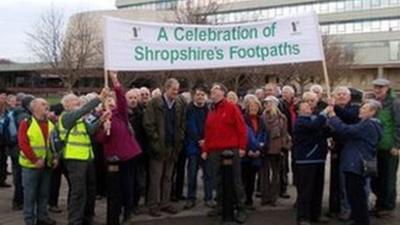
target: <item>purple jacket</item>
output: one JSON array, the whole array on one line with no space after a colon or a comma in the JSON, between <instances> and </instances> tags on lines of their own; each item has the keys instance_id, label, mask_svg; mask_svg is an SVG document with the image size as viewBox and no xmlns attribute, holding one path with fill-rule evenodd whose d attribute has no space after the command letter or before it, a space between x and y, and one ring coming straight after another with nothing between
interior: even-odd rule
<instances>
[{"instance_id":1,"label":"purple jacket","mask_svg":"<svg viewBox=\"0 0 400 225\"><path fill-rule=\"evenodd\" d=\"M104 130L105 129L100 129L97 134L97 140L103 144L104 150L104 155L106 159L115 158L119 159L121 161L125 161L130 159L140 154L142 151L136 139L130 130L129 125L128 118L127 103L121 86L115 86L114 89L116 96L116 108L112 110L111 126L110 135L107 135Z\"/></svg>"}]
</instances>

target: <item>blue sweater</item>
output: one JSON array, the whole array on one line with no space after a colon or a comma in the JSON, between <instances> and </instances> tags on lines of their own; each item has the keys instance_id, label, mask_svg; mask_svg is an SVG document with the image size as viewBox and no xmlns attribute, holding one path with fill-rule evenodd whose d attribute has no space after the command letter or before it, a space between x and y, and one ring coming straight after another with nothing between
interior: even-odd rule
<instances>
[{"instance_id":1,"label":"blue sweater","mask_svg":"<svg viewBox=\"0 0 400 225\"><path fill-rule=\"evenodd\" d=\"M246 114L244 117L246 123L247 131L247 141L248 139L246 151L251 151L253 152L260 151L260 153L263 153L264 146L268 146L268 136L266 128L261 116L258 117L258 131L256 132L253 127L250 117ZM261 161L260 157L256 158L251 158L247 156L246 156L242 158L242 163L250 163L254 166L258 167L261 166Z\"/></svg>"},{"instance_id":2,"label":"blue sweater","mask_svg":"<svg viewBox=\"0 0 400 225\"><path fill-rule=\"evenodd\" d=\"M207 115L208 109L207 105L200 107L195 106L193 102L188 105L187 109L186 120L186 129L185 144L186 156L193 156L200 155L201 151L200 147L198 142L204 138L204 128Z\"/></svg>"},{"instance_id":3,"label":"blue sweater","mask_svg":"<svg viewBox=\"0 0 400 225\"><path fill-rule=\"evenodd\" d=\"M375 119L371 119L363 120L357 124L351 125L347 125L341 121L338 117L334 117L329 119L328 123L333 129L335 134L340 136L343 141L344 139L344 145L341 156L340 161L340 169L345 172L350 172L361 175L363 174L363 160L369 161L376 157L376 147L382 135L383 131L382 125L380 124L379 120Z\"/></svg>"},{"instance_id":4,"label":"blue sweater","mask_svg":"<svg viewBox=\"0 0 400 225\"><path fill-rule=\"evenodd\" d=\"M325 163L327 152L327 138L329 133L329 129L326 125L326 115L322 114L316 116L315 115L309 116L300 115L297 119L294 127L293 134L293 147L294 157L295 163L299 165L308 164L318 164Z\"/></svg>"}]
</instances>

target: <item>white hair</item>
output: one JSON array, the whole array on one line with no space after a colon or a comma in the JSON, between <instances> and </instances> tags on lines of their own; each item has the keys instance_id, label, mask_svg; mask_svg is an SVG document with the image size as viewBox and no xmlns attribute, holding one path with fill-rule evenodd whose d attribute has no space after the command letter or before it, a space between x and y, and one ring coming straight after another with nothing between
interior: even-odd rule
<instances>
[{"instance_id":1,"label":"white hair","mask_svg":"<svg viewBox=\"0 0 400 225\"><path fill-rule=\"evenodd\" d=\"M287 85L283 87L282 90L282 91L286 90L290 92L290 93L294 95L295 93L295 91L293 87L289 85Z\"/></svg>"},{"instance_id":2,"label":"white hair","mask_svg":"<svg viewBox=\"0 0 400 225\"><path fill-rule=\"evenodd\" d=\"M318 97L314 92L311 91L303 93L302 98L303 100L313 98L318 99Z\"/></svg>"},{"instance_id":3,"label":"white hair","mask_svg":"<svg viewBox=\"0 0 400 225\"><path fill-rule=\"evenodd\" d=\"M34 106L38 103L42 101L47 102L44 98L35 98L30 102L29 107L29 109L32 113L34 109Z\"/></svg>"},{"instance_id":4,"label":"white hair","mask_svg":"<svg viewBox=\"0 0 400 225\"><path fill-rule=\"evenodd\" d=\"M349 95L351 95L351 92L349 88L345 86L339 86L335 88L333 94L336 95L340 93L344 93L343 92Z\"/></svg>"},{"instance_id":5,"label":"white hair","mask_svg":"<svg viewBox=\"0 0 400 225\"><path fill-rule=\"evenodd\" d=\"M162 94L161 90L158 88L155 89L151 92L151 96L154 97L161 96Z\"/></svg>"},{"instance_id":6,"label":"white hair","mask_svg":"<svg viewBox=\"0 0 400 225\"><path fill-rule=\"evenodd\" d=\"M377 112L382 109L382 104L378 101L374 99L369 99L365 101L365 104L367 104L371 106L373 110L375 110Z\"/></svg>"},{"instance_id":7,"label":"white hair","mask_svg":"<svg viewBox=\"0 0 400 225\"><path fill-rule=\"evenodd\" d=\"M246 110L248 111L249 109L250 102L255 102L258 106L260 111L262 107L261 103L255 95L251 94L247 94L244 98L244 105Z\"/></svg>"},{"instance_id":8,"label":"white hair","mask_svg":"<svg viewBox=\"0 0 400 225\"><path fill-rule=\"evenodd\" d=\"M61 100L61 104L62 104L65 109L66 107L67 102L68 102L72 99L78 98L75 94L71 93L64 95Z\"/></svg>"},{"instance_id":9,"label":"white hair","mask_svg":"<svg viewBox=\"0 0 400 225\"><path fill-rule=\"evenodd\" d=\"M141 92L145 92L150 94L150 90L146 87L142 87L139 89L137 89Z\"/></svg>"},{"instance_id":10,"label":"white hair","mask_svg":"<svg viewBox=\"0 0 400 225\"><path fill-rule=\"evenodd\" d=\"M323 89L321 85L315 84L311 86L309 90L312 92L314 92L314 90L318 90L319 93L323 93Z\"/></svg>"}]
</instances>

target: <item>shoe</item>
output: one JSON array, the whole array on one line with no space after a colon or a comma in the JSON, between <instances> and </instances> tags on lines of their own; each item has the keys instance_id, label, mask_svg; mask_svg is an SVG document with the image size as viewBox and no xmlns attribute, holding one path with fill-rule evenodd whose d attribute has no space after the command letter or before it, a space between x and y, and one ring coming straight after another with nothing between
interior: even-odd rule
<instances>
[{"instance_id":1,"label":"shoe","mask_svg":"<svg viewBox=\"0 0 400 225\"><path fill-rule=\"evenodd\" d=\"M53 213L56 213L57 214L62 212L62 210L56 206L50 206L48 210Z\"/></svg>"},{"instance_id":2,"label":"shoe","mask_svg":"<svg viewBox=\"0 0 400 225\"><path fill-rule=\"evenodd\" d=\"M214 200L207 200L209 201L205 201L204 205L209 208L214 208L218 205L217 204Z\"/></svg>"},{"instance_id":3,"label":"shoe","mask_svg":"<svg viewBox=\"0 0 400 225\"><path fill-rule=\"evenodd\" d=\"M261 206L265 206L271 204L272 201L268 200L264 201L261 201Z\"/></svg>"},{"instance_id":4,"label":"shoe","mask_svg":"<svg viewBox=\"0 0 400 225\"><path fill-rule=\"evenodd\" d=\"M209 217L216 217L222 215L222 209L218 208L217 208L215 209L214 209L208 212L207 215Z\"/></svg>"},{"instance_id":5,"label":"shoe","mask_svg":"<svg viewBox=\"0 0 400 225\"><path fill-rule=\"evenodd\" d=\"M298 225L311 225L311 223L306 221L302 221L298 222Z\"/></svg>"},{"instance_id":6,"label":"shoe","mask_svg":"<svg viewBox=\"0 0 400 225\"><path fill-rule=\"evenodd\" d=\"M252 205L246 205L243 207L247 210L251 211L255 211L257 209Z\"/></svg>"},{"instance_id":7,"label":"shoe","mask_svg":"<svg viewBox=\"0 0 400 225\"><path fill-rule=\"evenodd\" d=\"M290 198L290 195L286 193L281 193L280 196L281 198L288 199Z\"/></svg>"},{"instance_id":8,"label":"shoe","mask_svg":"<svg viewBox=\"0 0 400 225\"><path fill-rule=\"evenodd\" d=\"M391 210L380 210L382 211L377 211L376 214L378 218L390 218L394 217L394 212Z\"/></svg>"},{"instance_id":9,"label":"shoe","mask_svg":"<svg viewBox=\"0 0 400 225\"><path fill-rule=\"evenodd\" d=\"M21 204L13 202L12 206L12 210L15 211L19 211L23 209L23 204Z\"/></svg>"},{"instance_id":10,"label":"shoe","mask_svg":"<svg viewBox=\"0 0 400 225\"><path fill-rule=\"evenodd\" d=\"M179 201L183 201L188 199L184 196L181 196L177 197L178 202Z\"/></svg>"},{"instance_id":11,"label":"shoe","mask_svg":"<svg viewBox=\"0 0 400 225\"><path fill-rule=\"evenodd\" d=\"M0 188L10 188L11 186L12 185L5 183L7 182L4 182L0 184Z\"/></svg>"},{"instance_id":12,"label":"shoe","mask_svg":"<svg viewBox=\"0 0 400 225\"><path fill-rule=\"evenodd\" d=\"M161 215L160 209L158 208L153 208L149 209L149 215L152 217L160 217Z\"/></svg>"},{"instance_id":13,"label":"shoe","mask_svg":"<svg viewBox=\"0 0 400 225\"><path fill-rule=\"evenodd\" d=\"M236 222L241 224L245 223L248 217L246 210L242 209L240 210L238 210L235 216L235 220Z\"/></svg>"},{"instance_id":14,"label":"shoe","mask_svg":"<svg viewBox=\"0 0 400 225\"><path fill-rule=\"evenodd\" d=\"M184 210L187 210L193 208L195 205L196 204L194 200L191 200L187 201L187 202L184 207Z\"/></svg>"},{"instance_id":15,"label":"shoe","mask_svg":"<svg viewBox=\"0 0 400 225\"><path fill-rule=\"evenodd\" d=\"M178 212L177 208L176 207L172 205L167 205L169 206L165 206L161 208L161 211L171 214L177 214Z\"/></svg>"},{"instance_id":16,"label":"shoe","mask_svg":"<svg viewBox=\"0 0 400 225\"><path fill-rule=\"evenodd\" d=\"M134 215L139 215L144 214L146 213L146 209L145 207L141 207L137 206L136 208L135 206L135 210L134 208L132 212Z\"/></svg>"},{"instance_id":17,"label":"shoe","mask_svg":"<svg viewBox=\"0 0 400 225\"><path fill-rule=\"evenodd\" d=\"M316 223L329 223L330 219L326 217L320 216L322 217L320 217L317 219L311 220L311 222Z\"/></svg>"},{"instance_id":18,"label":"shoe","mask_svg":"<svg viewBox=\"0 0 400 225\"><path fill-rule=\"evenodd\" d=\"M44 219L46 220L38 220L36 224L37 225L55 225L56 223L56 221L52 219L48 218Z\"/></svg>"},{"instance_id":19,"label":"shoe","mask_svg":"<svg viewBox=\"0 0 400 225\"><path fill-rule=\"evenodd\" d=\"M343 212L338 215L338 219L341 221L346 221L344 222L349 221L350 221L351 217L351 213L349 212Z\"/></svg>"}]
</instances>

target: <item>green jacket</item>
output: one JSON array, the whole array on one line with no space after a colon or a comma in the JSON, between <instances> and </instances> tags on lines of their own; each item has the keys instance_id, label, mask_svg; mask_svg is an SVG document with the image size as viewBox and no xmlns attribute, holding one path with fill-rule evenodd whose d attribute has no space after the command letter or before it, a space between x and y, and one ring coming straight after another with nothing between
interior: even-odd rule
<instances>
[{"instance_id":1,"label":"green jacket","mask_svg":"<svg viewBox=\"0 0 400 225\"><path fill-rule=\"evenodd\" d=\"M381 151L389 151L393 148L400 148L400 99L397 98L396 94L393 90L389 90L389 92L386 98L383 103L383 109L378 113L378 117L381 122L383 126L383 135L378 145L378 149Z\"/></svg>"},{"instance_id":2,"label":"green jacket","mask_svg":"<svg viewBox=\"0 0 400 225\"><path fill-rule=\"evenodd\" d=\"M173 149L167 149L165 145L165 114L166 106L161 96L151 100L146 106L146 108L144 112L143 123L146 133L149 139L149 155L151 158L160 159L172 158L176 160L178 155L182 148L185 134L185 112L186 104L182 97L178 97L175 101L175 119L176 123L175 130L175 143Z\"/></svg>"}]
</instances>

